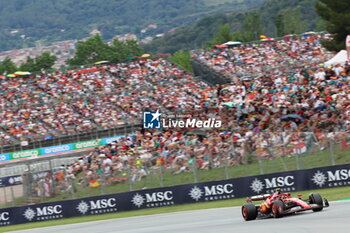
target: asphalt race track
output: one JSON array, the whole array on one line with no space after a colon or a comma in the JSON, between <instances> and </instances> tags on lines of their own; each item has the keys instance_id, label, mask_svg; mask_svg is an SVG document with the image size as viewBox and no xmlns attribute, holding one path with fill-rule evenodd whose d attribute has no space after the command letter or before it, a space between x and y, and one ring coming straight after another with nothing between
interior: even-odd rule
<instances>
[{"instance_id":1,"label":"asphalt race track","mask_svg":"<svg viewBox=\"0 0 350 233\"><path fill-rule=\"evenodd\" d=\"M232 207L202 210L188 211L172 213L107 220L42 228L20 231L15 232L28 233L110 233L179 233L191 233L195 232L206 233L222 233L226 232L249 233L253 232L284 233L350 233L350 201L345 202L332 202L329 207L320 212L314 213L310 211L303 212L277 219L261 219L245 222L241 216L240 207Z\"/></svg>"}]
</instances>

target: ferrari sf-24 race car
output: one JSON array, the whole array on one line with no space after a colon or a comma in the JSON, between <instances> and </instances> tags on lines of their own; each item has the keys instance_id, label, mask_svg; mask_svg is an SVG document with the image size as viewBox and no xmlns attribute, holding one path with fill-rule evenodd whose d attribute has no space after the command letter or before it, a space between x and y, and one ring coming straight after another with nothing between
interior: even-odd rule
<instances>
[{"instance_id":1,"label":"ferrari sf-24 race car","mask_svg":"<svg viewBox=\"0 0 350 233\"><path fill-rule=\"evenodd\" d=\"M322 211L324 207L330 206L326 198L322 199L321 195L317 193L310 194L308 199L302 199L300 194L297 198L292 198L290 193L281 193L280 190L275 190L274 194L267 194L249 197L247 200L247 203L242 206L242 214L243 218L247 221L256 219L257 217L264 218L274 217L277 218L287 215L307 210L312 210L315 212ZM258 205L253 204L253 201L263 201L262 204Z\"/></svg>"}]
</instances>

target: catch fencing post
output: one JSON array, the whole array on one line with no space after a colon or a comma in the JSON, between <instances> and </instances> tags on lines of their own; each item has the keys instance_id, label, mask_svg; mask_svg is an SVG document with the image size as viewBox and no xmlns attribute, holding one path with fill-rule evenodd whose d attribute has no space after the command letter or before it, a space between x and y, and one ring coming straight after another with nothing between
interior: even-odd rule
<instances>
[{"instance_id":1,"label":"catch fencing post","mask_svg":"<svg viewBox=\"0 0 350 233\"><path fill-rule=\"evenodd\" d=\"M128 181L129 187L129 191L133 191L132 182L131 177L132 179L132 174L130 169L132 168L128 167L127 169Z\"/></svg>"},{"instance_id":2,"label":"catch fencing post","mask_svg":"<svg viewBox=\"0 0 350 233\"><path fill-rule=\"evenodd\" d=\"M86 191L87 189L87 195L90 196L91 196L91 190L90 183L87 177L84 177L84 184L86 184L85 189Z\"/></svg>"},{"instance_id":3,"label":"catch fencing post","mask_svg":"<svg viewBox=\"0 0 350 233\"><path fill-rule=\"evenodd\" d=\"M0 207L3 208L1 206L6 202L2 202L2 195L0 195ZM0 192L1 190L3 188L0 188Z\"/></svg>"},{"instance_id":4,"label":"catch fencing post","mask_svg":"<svg viewBox=\"0 0 350 233\"><path fill-rule=\"evenodd\" d=\"M54 173L52 164L52 160L50 158L49 163L49 168L51 173L52 185L51 190L52 188L52 194L55 195L56 186L56 182L54 177Z\"/></svg>"},{"instance_id":5,"label":"catch fencing post","mask_svg":"<svg viewBox=\"0 0 350 233\"><path fill-rule=\"evenodd\" d=\"M334 141L333 139L330 139L328 142L330 152L331 162L332 165L336 165L335 158L334 149L333 145Z\"/></svg>"},{"instance_id":6,"label":"catch fencing post","mask_svg":"<svg viewBox=\"0 0 350 233\"><path fill-rule=\"evenodd\" d=\"M3 189L4 193L4 204L6 207L7 200L6 187L1 188Z\"/></svg>"},{"instance_id":7,"label":"catch fencing post","mask_svg":"<svg viewBox=\"0 0 350 233\"><path fill-rule=\"evenodd\" d=\"M105 175L104 171L98 176L100 176L100 180L101 182L100 187L101 195L104 195L105 194L105 190L104 189L107 184L105 177Z\"/></svg>"},{"instance_id":8,"label":"catch fencing post","mask_svg":"<svg viewBox=\"0 0 350 233\"><path fill-rule=\"evenodd\" d=\"M300 170L300 161L299 154L297 154L295 155L296 161L296 166L297 170Z\"/></svg>"},{"instance_id":9,"label":"catch fencing post","mask_svg":"<svg viewBox=\"0 0 350 233\"><path fill-rule=\"evenodd\" d=\"M32 181L33 177L31 173L31 167L29 161L27 164L28 169L28 173L27 175L28 181L26 187L27 185L26 189L27 195L26 194L27 199L27 203L30 200L32 200L32 183L33 185Z\"/></svg>"},{"instance_id":10,"label":"catch fencing post","mask_svg":"<svg viewBox=\"0 0 350 233\"><path fill-rule=\"evenodd\" d=\"M41 203L44 202L45 196L45 191L44 182L39 182L39 187L38 188L40 189L39 194L40 192L40 197Z\"/></svg>"},{"instance_id":11,"label":"catch fencing post","mask_svg":"<svg viewBox=\"0 0 350 233\"><path fill-rule=\"evenodd\" d=\"M300 159L299 155L300 157L301 150L300 145L301 147L300 135L298 135L298 142L296 150L295 149L296 153L295 157L296 159L296 166L297 170L300 170L301 168Z\"/></svg>"},{"instance_id":12,"label":"catch fencing post","mask_svg":"<svg viewBox=\"0 0 350 233\"><path fill-rule=\"evenodd\" d=\"M10 188L12 199L12 207L15 206L15 199L16 201L14 193L13 186L10 186Z\"/></svg>"},{"instance_id":13,"label":"catch fencing post","mask_svg":"<svg viewBox=\"0 0 350 233\"><path fill-rule=\"evenodd\" d=\"M260 174L262 175L266 173L264 173L263 165L262 161L261 156L258 156L259 166L260 170Z\"/></svg>"},{"instance_id":14,"label":"catch fencing post","mask_svg":"<svg viewBox=\"0 0 350 233\"><path fill-rule=\"evenodd\" d=\"M228 163L227 156L230 154L226 153L226 155L224 155L225 170L225 173L226 179L229 179L229 174Z\"/></svg>"},{"instance_id":15,"label":"catch fencing post","mask_svg":"<svg viewBox=\"0 0 350 233\"><path fill-rule=\"evenodd\" d=\"M193 164L192 164L193 166L194 180L195 183L198 183L199 181L198 175L197 164L196 158L197 157L193 156Z\"/></svg>"},{"instance_id":16,"label":"catch fencing post","mask_svg":"<svg viewBox=\"0 0 350 233\"><path fill-rule=\"evenodd\" d=\"M175 178L174 167L174 163L175 162L171 161L171 167L170 165L171 172L172 184L174 187L175 183Z\"/></svg>"},{"instance_id":17,"label":"catch fencing post","mask_svg":"<svg viewBox=\"0 0 350 233\"><path fill-rule=\"evenodd\" d=\"M161 187L164 187L164 179L163 174L164 166L162 163L160 166L160 183Z\"/></svg>"}]
</instances>

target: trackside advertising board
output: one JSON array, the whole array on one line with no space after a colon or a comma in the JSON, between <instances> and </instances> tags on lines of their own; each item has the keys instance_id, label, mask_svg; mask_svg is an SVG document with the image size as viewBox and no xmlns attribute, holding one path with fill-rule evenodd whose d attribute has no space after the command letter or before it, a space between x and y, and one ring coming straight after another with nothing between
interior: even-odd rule
<instances>
[{"instance_id":1,"label":"trackside advertising board","mask_svg":"<svg viewBox=\"0 0 350 233\"><path fill-rule=\"evenodd\" d=\"M245 197L272 192L273 188L281 188L284 192L293 191L298 191L322 188L328 188L346 186L350 186L350 164L302 170L285 172L263 175L208 182L189 184L160 188L148 189L108 195L104 195L85 198L17 207L0 209L0 226L58 219L80 216L92 215L133 210L176 205L181 204L213 201Z\"/></svg>"},{"instance_id":2,"label":"trackside advertising board","mask_svg":"<svg viewBox=\"0 0 350 233\"><path fill-rule=\"evenodd\" d=\"M55 146L29 150L10 153L0 154L0 164L26 160L31 159L39 158L49 156L60 155L69 153L80 152L85 150L89 150L95 147L109 144L120 139L121 138L126 136L122 135L118 136L100 139L69 144ZM133 135L128 135L131 136Z\"/></svg>"}]
</instances>

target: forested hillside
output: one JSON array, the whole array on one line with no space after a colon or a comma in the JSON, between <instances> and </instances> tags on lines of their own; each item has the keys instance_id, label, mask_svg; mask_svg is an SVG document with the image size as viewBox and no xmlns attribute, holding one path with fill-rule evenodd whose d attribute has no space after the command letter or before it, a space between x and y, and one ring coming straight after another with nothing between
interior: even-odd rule
<instances>
[{"instance_id":1,"label":"forested hillside","mask_svg":"<svg viewBox=\"0 0 350 233\"><path fill-rule=\"evenodd\" d=\"M151 43L144 46L146 52L153 53L159 52L164 53L172 53L181 49L189 50L206 46L209 41L211 41L218 30L219 25L228 24L232 32L256 31L260 31L268 36L273 37L294 33L298 33L313 30L324 30L324 24L320 19L316 12L314 5L317 0L268 0L258 8L246 11L235 12L228 14L218 14L202 18L197 22L195 26L189 27L181 27L174 33L155 40Z\"/></svg>"},{"instance_id":2,"label":"forested hillside","mask_svg":"<svg viewBox=\"0 0 350 233\"><path fill-rule=\"evenodd\" d=\"M136 34L140 38L166 32L173 28L185 25L191 25L198 19L204 16L221 12L225 12L242 10L258 6L266 0L178 0L174 1L168 0L0 0L0 51L24 47L33 46L36 40L41 40L45 45L45 42L57 41L69 39L81 39L88 36L90 31L94 29L101 31L104 39L110 39L117 34L132 33ZM150 29L145 32L141 33L141 30L150 24L157 24L157 28Z\"/></svg>"}]
</instances>

